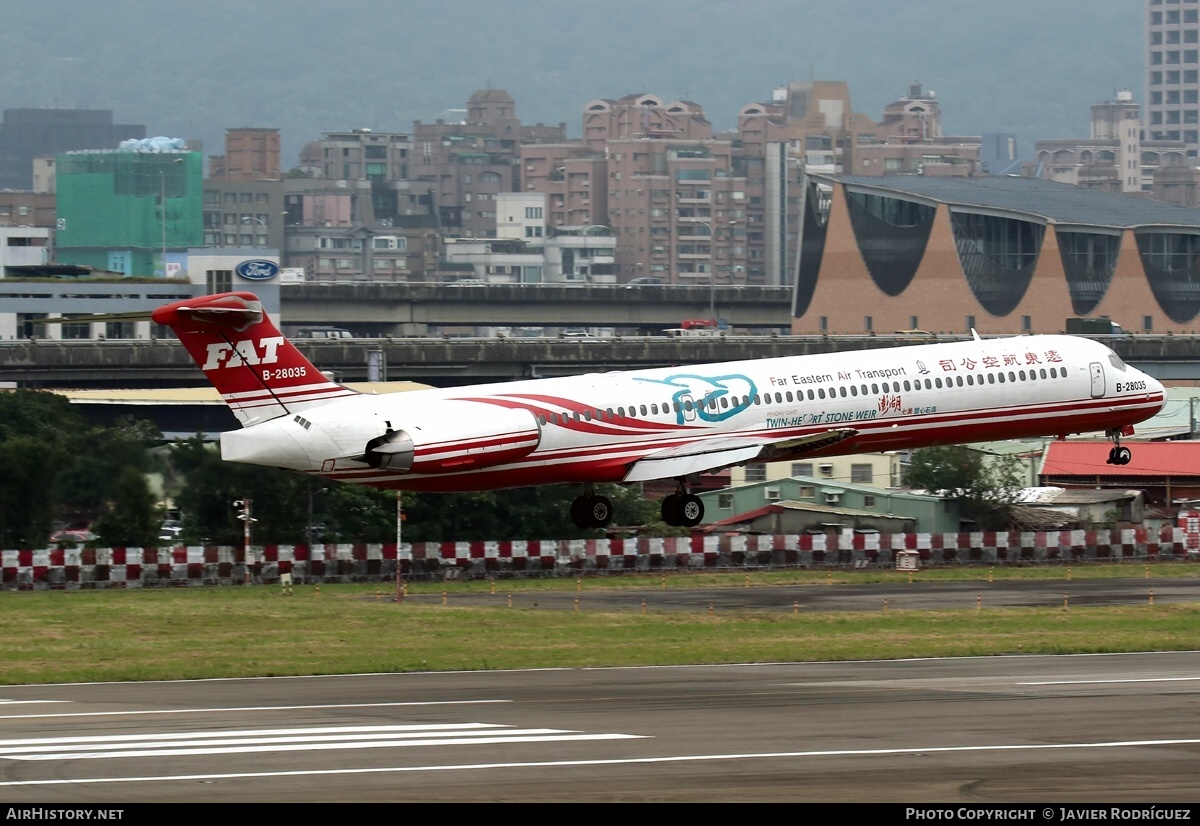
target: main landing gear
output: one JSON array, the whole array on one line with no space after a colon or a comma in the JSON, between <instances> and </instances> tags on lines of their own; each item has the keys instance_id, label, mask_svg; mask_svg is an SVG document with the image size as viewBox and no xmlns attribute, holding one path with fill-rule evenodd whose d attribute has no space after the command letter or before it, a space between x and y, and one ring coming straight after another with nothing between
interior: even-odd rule
<instances>
[{"instance_id":1,"label":"main landing gear","mask_svg":"<svg viewBox=\"0 0 1200 826\"><path fill-rule=\"evenodd\" d=\"M1120 445L1120 438L1123 434L1121 429L1115 429L1107 432L1107 435L1114 440L1114 446L1109 453L1107 464L1120 466L1127 465L1131 462L1132 455L1130 449Z\"/></svg>"},{"instance_id":2,"label":"main landing gear","mask_svg":"<svg viewBox=\"0 0 1200 826\"><path fill-rule=\"evenodd\" d=\"M591 484L585 484L584 494L574 499L570 507L570 519L578 528L603 528L612 523L614 513L612 503L607 497L596 495ZM680 479L677 492L662 499L661 512L663 521L671 526L693 527L702 521L704 514L703 502L696 496L688 491L685 483Z\"/></svg>"},{"instance_id":3,"label":"main landing gear","mask_svg":"<svg viewBox=\"0 0 1200 826\"><path fill-rule=\"evenodd\" d=\"M671 526L693 527L702 521L704 514L704 507L702 501L696 496L688 491L685 483L680 479L677 492L664 498L661 505L661 515L664 522Z\"/></svg>"},{"instance_id":4,"label":"main landing gear","mask_svg":"<svg viewBox=\"0 0 1200 826\"><path fill-rule=\"evenodd\" d=\"M613 520L613 507L610 499L595 494L592 485L586 484L584 495L574 498L570 508L570 516L573 523L580 528L600 528L608 526Z\"/></svg>"}]
</instances>

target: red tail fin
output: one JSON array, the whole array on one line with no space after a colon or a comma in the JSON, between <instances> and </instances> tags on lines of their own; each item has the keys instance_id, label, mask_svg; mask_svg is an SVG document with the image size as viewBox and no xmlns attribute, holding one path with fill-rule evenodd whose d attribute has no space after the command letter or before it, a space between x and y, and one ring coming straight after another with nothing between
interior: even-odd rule
<instances>
[{"instance_id":1,"label":"red tail fin","mask_svg":"<svg viewBox=\"0 0 1200 826\"><path fill-rule=\"evenodd\" d=\"M183 345L227 403L243 427L299 411L354 392L326 378L281 334L263 310L256 296L246 291L204 296L163 306L153 312L152 319L173 329Z\"/></svg>"}]
</instances>

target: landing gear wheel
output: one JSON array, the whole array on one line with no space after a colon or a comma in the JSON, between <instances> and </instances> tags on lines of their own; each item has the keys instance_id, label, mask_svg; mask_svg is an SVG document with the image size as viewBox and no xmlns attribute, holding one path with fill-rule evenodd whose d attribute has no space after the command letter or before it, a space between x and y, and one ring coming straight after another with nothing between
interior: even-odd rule
<instances>
[{"instance_id":1,"label":"landing gear wheel","mask_svg":"<svg viewBox=\"0 0 1200 826\"><path fill-rule=\"evenodd\" d=\"M678 494L671 494L663 499L661 505L661 516L663 521L670 526L678 526L682 524L682 496Z\"/></svg>"},{"instance_id":2,"label":"landing gear wheel","mask_svg":"<svg viewBox=\"0 0 1200 826\"><path fill-rule=\"evenodd\" d=\"M576 527L583 528L591 527L588 514L588 497L582 496L575 498L572 502L570 508L570 517L572 522Z\"/></svg>"},{"instance_id":3,"label":"landing gear wheel","mask_svg":"<svg viewBox=\"0 0 1200 826\"><path fill-rule=\"evenodd\" d=\"M703 502L696 496L692 494L672 494L662 499L661 512L663 521L668 525L672 526L693 527L702 521L704 514Z\"/></svg>"},{"instance_id":4,"label":"landing gear wheel","mask_svg":"<svg viewBox=\"0 0 1200 826\"><path fill-rule=\"evenodd\" d=\"M1131 462L1132 456L1129 448L1120 446L1114 446L1110 451L1107 463L1113 465L1118 465L1120 466L1127 465Z\"/></svg>"},{"instance_id":5,"label":"landing gear wheel","mask_svg":"<svg viewBox=\"0 0 1200 826\"><path fill-rule=\"evenodd\" d=\"M613 508L610 500L603 496L595 496L593 497L584 497L591 499L588 508L588 515L591 521L591 527L605 527L611 523L613 518Z\"/></svg>"},{"instance_id":6,"label":"landing gear wheel","mask_svg":"<svg viewBox=\"0 0 1200 826\"><path fill-rule=\"evenodd\" d=\"M574 499L570 507L570 517L573 523L580 528L588 528L605 527L612 522L613 514L613 508L610 500L603 496L585 495Z\"/></svg>"},{"instance_id":7,"label":"landing gear wheel","mask_svg":"<svg viewBox=\"0 0 1200 826\"><path fill-rule=\"evenodd\" d=\"M686 527L692 527L698 524L702 521L704 514L704 507L702 501L696 496L692 494L687 494L680 497L680 505L679 510L680 520L680 524Z\"/></svg>"}]
</instances>

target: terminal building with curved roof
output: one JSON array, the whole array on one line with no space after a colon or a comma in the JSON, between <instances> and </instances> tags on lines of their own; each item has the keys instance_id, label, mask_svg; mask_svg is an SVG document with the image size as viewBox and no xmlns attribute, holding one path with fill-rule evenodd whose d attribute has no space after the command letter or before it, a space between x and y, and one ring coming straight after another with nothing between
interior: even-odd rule
<instances>
[{"instance_id":1,"label":"terminal building with curved roof","mask_svg":"<svg viewBox=\"0 0 1200 826\"><path fill-rule=\"evenodd\" d=\"M1200 329L1200 209L1024 177L957 178L921 176L865 177L810 175L793 309L795 333L889 333L910 329L961 334L973 328L982 333L1062 332L1068 318L1107 316L1130 332L1191 332Z\"/></svg>"}]
</instances>

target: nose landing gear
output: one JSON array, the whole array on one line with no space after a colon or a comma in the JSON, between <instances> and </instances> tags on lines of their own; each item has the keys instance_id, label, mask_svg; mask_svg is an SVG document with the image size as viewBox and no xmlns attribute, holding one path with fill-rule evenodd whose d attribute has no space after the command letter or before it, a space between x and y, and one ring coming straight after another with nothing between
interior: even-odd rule
<instances>
[{"instance_id":1,"label":"nose landing gear","mask_svg":"<svg viewBox=\"0 0 1200 826\"><path fill-rule=\"evenodd\" d=\"M1107 434L1114 442L1114 446L1109 453L1107 464L1120 466L1127 465L1131 462L1132 456L1130 449L1120 445L1121 430L1110 430Z\"/></svg>"}]
</instances>

